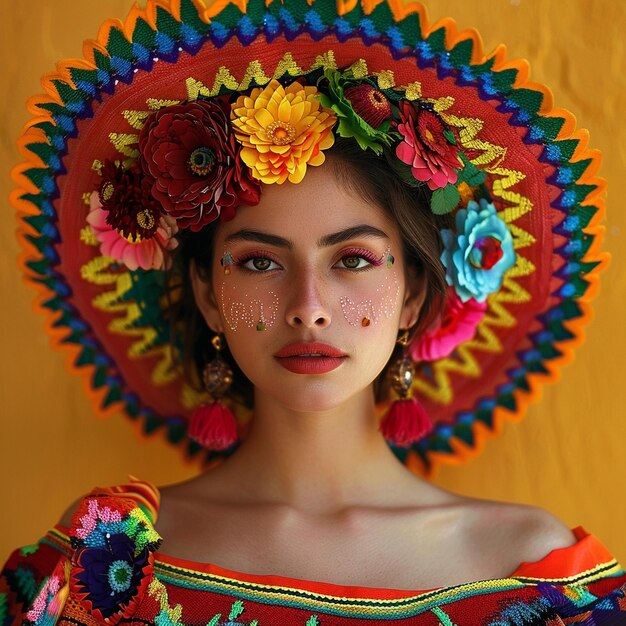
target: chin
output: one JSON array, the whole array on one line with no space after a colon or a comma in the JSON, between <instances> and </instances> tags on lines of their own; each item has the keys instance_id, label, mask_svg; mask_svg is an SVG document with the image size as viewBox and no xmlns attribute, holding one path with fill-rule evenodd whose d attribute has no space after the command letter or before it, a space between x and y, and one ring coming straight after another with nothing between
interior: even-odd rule
<instances>
[{"instance_id":1,"label":"chin","mask_svg":"<svg viewBox=\"0 0 626 626\"><path fill-rule=\"evenodd\" d=\"M371 383L360 389L353 389L351 394L347 393L346 385L331 384L327 381L309 381L308 384L295 384L287 390L283 388L264 391L272 397L273 401L281 405L287 410L299 413L314 413L332 411L355 401L362 402L359 398L363 393L373 397L373 391Z\"/></svg>"}]
</instances>

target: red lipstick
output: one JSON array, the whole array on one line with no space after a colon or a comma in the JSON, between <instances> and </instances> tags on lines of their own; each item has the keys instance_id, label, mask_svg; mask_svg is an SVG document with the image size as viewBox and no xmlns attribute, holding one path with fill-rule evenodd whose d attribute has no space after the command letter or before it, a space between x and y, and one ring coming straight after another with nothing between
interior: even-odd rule
<instances>
[{"instance_id":1,"label":"red lipstick","mask_svg":"<svg viewBox=\"0 0 626 626\"><path fill-rule=\"evenodd\" d=\"M311 343L295 343L286 345L273 355L278 363L290 372L300 374L322 374L333 370L340 366L348 356L345 353L331 345L317 342Z\"/></svg>"}]
</instances>

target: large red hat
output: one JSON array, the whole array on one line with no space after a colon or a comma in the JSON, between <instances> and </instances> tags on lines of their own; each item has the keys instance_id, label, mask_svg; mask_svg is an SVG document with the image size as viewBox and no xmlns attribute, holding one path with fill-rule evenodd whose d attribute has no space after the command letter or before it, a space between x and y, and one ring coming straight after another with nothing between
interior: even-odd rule
<instances>
[{"instance_id":1,"label":"large red hat","mask_svg":"<svg viewBox=\"0 0 626 626\"><path fill-rule=\"evenodd\" d=\"M348 70L391 98L397 93L416 110L430 110L477 179L459 178L441 155L412 156L411 171L425 183L441 174L456 207L456 230L447 231L442 259L459 297L450 300L445 319L408 350L418 367L412 389L435 421L434 430L410 447L394 450L413 471L427 471L440 461L460 461L474 454L488 435L500 432L504 420L520 417L542 383L552 380L580 342L605 256L601 251L604 181L598 178L599 154L587 148L587 132L576 129L572 114L554 107L549 90L529 81L527 63L505 60L503 47L486 56L476 31L458 31L450 19L431 26L421 5L367 0L216 1L206 5L200 0L148 0L145 10L134 6L125 21L109 20L103 24L96 39L85 43L84 58L64 61L43 81L46 93L28 101L33 117L19 142L26 161L13 171L18 188L11 198L19 212L22 267L39 293L37 302L47 319L47 329L57 345L73 354L75 370L87 379L97 410L120 409L150 432L158 429L193 453L201 449L186 437L188 416L203 399L175 365L176 340L163 313L164 260L176 244L176 231L195 221L187 203L170 208L166 182L147 198L146 213L133 217L143 230L129 233L124 216L113 227L102 211L102 199L117 190L141 192L146 181L138 174L147 128L157 114L174 116L176 105L194 103L216 125L206 103L263 89L275 79L281 86L337 70ZM471 290L490 281L471 269L488 270L503 254L491 246L503 237L483 237L478 262L467 244L471 238L466 195L474 183L488 189L493 215L482 216L504 224L515 253L495 288ZM453 260L466 253L472 264L460 267ZM235 210L226 197L219 210ZM248 193L258 183L248 179ZM430 171L418 172L420 162Z\"/></svg>"}]
</instances>

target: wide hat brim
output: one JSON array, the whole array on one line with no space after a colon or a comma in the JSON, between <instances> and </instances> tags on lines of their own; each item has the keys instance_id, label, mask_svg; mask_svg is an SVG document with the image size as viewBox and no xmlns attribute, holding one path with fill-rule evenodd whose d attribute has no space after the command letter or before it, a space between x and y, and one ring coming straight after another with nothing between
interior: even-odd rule
<instances>
[{"instance_id":1,"label":"wide hat brim","mask_svg":"<svg viewBox=\"0 0 626 626\"><path fill-rule=\"evenodd\" d=\"M519 418L542 384L552 380L580 342L606 254L601 253L604 181L597 177L600 154L587 148L588 137L568 111L555 109L548 89L529 80L525 61L506 61L503 46L486 56L476 31L458 31L451 19L429 26L424 8L416 4L296 0L287 2L214 3L207 7L198 0L149 0L145 9L133 8L125 21L111 20L103 24L96 40L85 42L83 59L63 61L43 82L46 93L28 101L33 117L19 142L26 161L12 173L18 186L11 197L20 218L21 266L39 292L36 306L47 314L47 330L55 344L72 354L72 368L82 375L97 412L123 411L134 420L141 420L146 434L159 430L192 454L201 449L185 436L189 415L203 397L188 384L173 361L169 327L162 314L163 272L130 270L101 253L86 224L89 194L99 187L99 164L105 159L136 160L138 131L149 112L164 104L217 93L222 84L232 90L302 73L325 63L345 67L364 59L370 73L384 72L397 85L411 84L445 113L474 162L486 172L494 203L513 236L517 262L505 275L501 289L487 298L488 308L474 335L445 358L419 363L413 390L435 421L434 430L410 448L394 450L413 471L430 472L440 462L460 462L480 451L486 438L500 432L504 421ZM239 417L244 421L251 416L241 409Z\"/></svg>"}]
</instances>

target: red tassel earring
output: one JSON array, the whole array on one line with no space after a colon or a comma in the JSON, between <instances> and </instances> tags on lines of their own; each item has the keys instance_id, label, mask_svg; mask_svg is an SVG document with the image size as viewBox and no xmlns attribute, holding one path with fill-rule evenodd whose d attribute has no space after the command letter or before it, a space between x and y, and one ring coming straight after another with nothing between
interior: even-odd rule
<instances>
[{"instance_id":1,"label":"red tassel earring","mask_svg":"<svg viewBox=\"0 0 626 626\"><path fill-rule=\"evenodd\" d=\"M203 381L206 389L214 400L211 405L203 404L194 409L188 429L188 436L207 449L218 451L227 449L237 443L237 423L235 417L231 411L219 401L229 389L233 381L233 373L229 366L221 359L220 353L223 348L222 340L219 335L215 335L211 342L216 351L216 357L206 365L203 371Z\"/></svg>"},{"instance_id":2,"label":"red tassel earring","mask_svg":"<svg viewBox=\"0 0 626 626\"><path fill-rule=\"evenodd\" d=\"M400 398L394 402L380 423L380 429L387 442L400 447L407 447L414 443L431 430L432 423L424 408L416 398L412 396L411 389L415 373L413 362L405 350L402 356L394 365L391 370L392 384L394 390ZM409 335L407 330L398 340L399 344L405 347L408 343Z\"/></svg>"}]
</instances>

